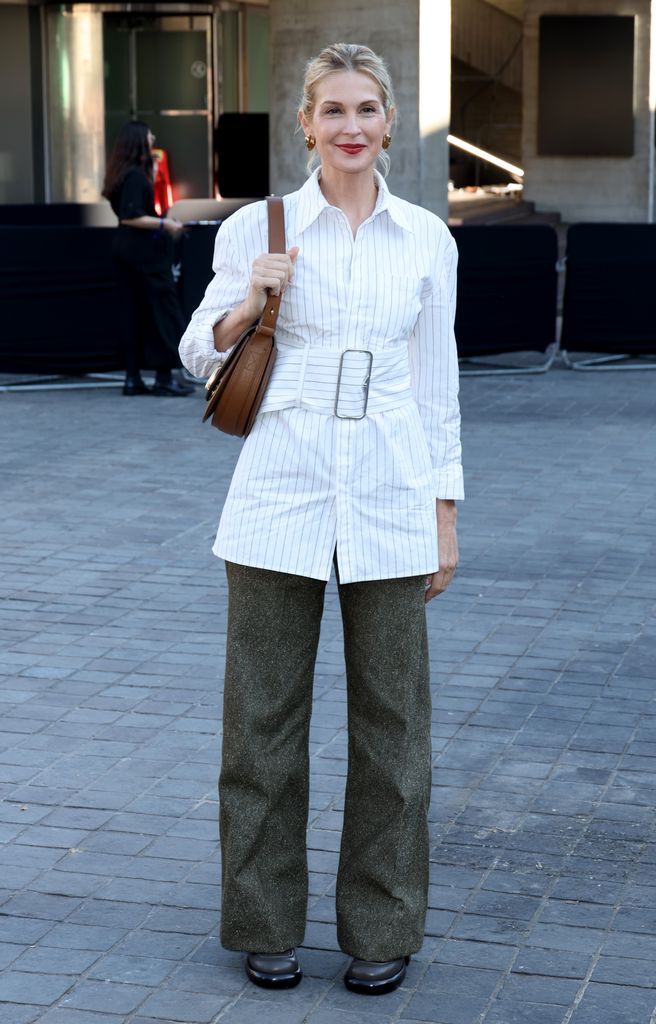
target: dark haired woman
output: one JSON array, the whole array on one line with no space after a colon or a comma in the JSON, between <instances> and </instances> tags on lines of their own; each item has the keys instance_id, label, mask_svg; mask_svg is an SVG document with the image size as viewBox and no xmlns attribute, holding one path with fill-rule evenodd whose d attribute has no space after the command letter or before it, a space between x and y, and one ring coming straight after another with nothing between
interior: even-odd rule
<instances>
[{"instance_id":1,"label":"dark haired woman","mask_svg":"<svg viewBox=\"0 0 656 1024\"><path fill-rule=\"evenodd\" d=\"M186 327L171 274L173 240L183 229L183 224L175 219L159 217L155 209L153 185L154 173L152 147L155 137L146 124L139 121L130 121L121 128L108 162L103 191L120 221L114 251L118 272L131 297L136 317L135 332L129 332L125 351L126 373L123 395L145 394L185 396L193 392L193 387L185 383L179 372L178 342ZM154 387L149 390L142 378L141 369L147 366L156 370Z\"/></svg>"}]
</instances>

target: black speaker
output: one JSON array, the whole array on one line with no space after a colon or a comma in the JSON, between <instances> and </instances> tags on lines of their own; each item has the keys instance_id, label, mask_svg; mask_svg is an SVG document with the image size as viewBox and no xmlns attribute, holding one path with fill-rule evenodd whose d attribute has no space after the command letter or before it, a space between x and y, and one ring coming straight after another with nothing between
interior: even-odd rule
<instances>
[{"instance_id":1,"label":"black speaker","mask_svg":"<svg viewBox=\"0 0 656 1024\"><path fill-rule=\"evenodd\" d=\"M220 115L215 135L215 150L218 166L218 185L221 196L226 198L263 197L269 193L269 115L265 113L225 113Z\"/></svg>"}]
</instances>

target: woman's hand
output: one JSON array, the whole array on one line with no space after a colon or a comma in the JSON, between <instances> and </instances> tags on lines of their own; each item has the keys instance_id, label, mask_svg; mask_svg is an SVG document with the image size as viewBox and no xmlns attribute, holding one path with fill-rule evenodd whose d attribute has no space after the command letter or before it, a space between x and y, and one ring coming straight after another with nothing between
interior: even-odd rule
<instances>
[{"instance_id":1,"label":"woman's hand","mask_svg":"<svg viewBox=\"0 0 656 1024\"><path fill-rule=\"evenodd\" d=\"M249 291L246 299L213 327L214 344L217 351L224 352L236 342L239 336L259 318L265 306L268 288L275 294L282 294L292 279L294 266L300 248L294 246L285 254L262 254L254 260Z\"/></svg>"},{"instance_id":2,"label":"woman's hand","mask_svg":"<svg viewBox=\"0 0 656 1024\"><path fill-rule=\"evenodd\" d=\"M167 217L163 219L162 224L163 229L172 237L174 238L178 237L185 227L184 223L174 218Z\"/></svg>"},{"instance_id":3,"label":"woman's hand","mask_svg":"<svg viewBox=\"0 0 656 1024\"><path fill-rule=\"evenodd\" d=\"M456 526L457 510L454 500L437 499L436 506L438 541L439 568L437 572L426 577L426 586L425 601L428 602L446 590L452 579L459 560L459 555Z\"/></svg>"},{"instance_id":4,"label":"woman's hand","mask_svg":"<svg viewBox=\"0 0 656 1024\"><path fill-rule=\"evenodd\" d=\"M293 277L294 266L299 250L295 245L285 253L268 253L258 256L253 262L250 286L249 292L244 304L252 320L258 319L264 308L269 289L274 295L282 295Z\"/></svg>"}]
</instances>

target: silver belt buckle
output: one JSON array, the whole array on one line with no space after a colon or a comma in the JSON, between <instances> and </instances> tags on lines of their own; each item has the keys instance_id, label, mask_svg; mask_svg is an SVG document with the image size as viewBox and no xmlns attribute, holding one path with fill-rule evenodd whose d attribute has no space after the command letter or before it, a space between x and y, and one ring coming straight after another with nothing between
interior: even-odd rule
<instances>
[{"instance_id":1,"label":"silver belt buckle","mask_svg":"<svg viewBox=\"0 0 656 1024\"><path fill-rule=\"evenodd\" d=\"M368 402L371 373L373 362L373 353L369 350L363 350L351 348L344 350L341 354L339 365L334 407L334 414L337 418L359 420L366 416ZM339 413L340 391L344 362L344 357L350 352L357 352L368 357L368 364L364 381L361 386L363 393L364 405L362 413L357 416Z\"/></svg>"}]
</instances>

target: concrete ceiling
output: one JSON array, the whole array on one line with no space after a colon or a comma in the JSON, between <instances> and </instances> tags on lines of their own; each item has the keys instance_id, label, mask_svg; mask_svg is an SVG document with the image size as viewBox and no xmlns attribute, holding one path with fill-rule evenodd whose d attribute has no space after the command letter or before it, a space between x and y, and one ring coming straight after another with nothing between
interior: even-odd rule
<instances>
[{"instance_id":1,"label":"concrete ceiling","mask_svg":"<svg viewBox=\"0 0 656 1024\"><path fill-rule=\"evenodd\" d=\"M485 1L502 10L516 18L522 20L524 12L524 0L487 0Z\"/></svg>"}]
</instances>

